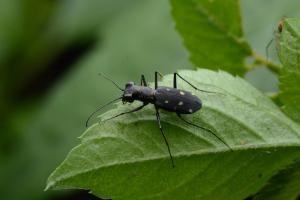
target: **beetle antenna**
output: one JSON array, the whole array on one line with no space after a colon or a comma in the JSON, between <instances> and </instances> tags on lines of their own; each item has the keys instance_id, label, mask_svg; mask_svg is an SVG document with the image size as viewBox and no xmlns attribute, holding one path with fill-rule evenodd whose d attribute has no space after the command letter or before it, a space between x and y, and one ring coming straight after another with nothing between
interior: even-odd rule
<instances>
[{"instance_id":1,"label":"beetle antenna","mask_svg":"<svg viewBox=\"0 0 300 200\"><path fill-rule=\"evenodd\" d=\"M273 42L274 39L272 38L268 43L265 49L266 53L265 51L266 55L267 63L269 60L269 48Z\"/></svg>"},{"instance_id":2,"label":"beetle antenna","mask_svg":"<svg viewBox=\"0 0 300 200\"><path fill-rule=\"evenodd\" d=\"M103 77L115 85L119 90L124 91L124 89L123 89L114 81L102 73L97 74Z\"/></svg>"},{"instance_id":3,"label":"beetle antenna","mask_svg":"<svg viewBox=\"0 0 300 200\"><path fill-rule=\"evenodd\" d=\"M96 113L105 107L111 104L112 103L117 102L115 101L119 100L123 98L121 97L118 98L113 100L109 102L104 105L103 105L95 110L96 111L92 112L86 121L86 127L88 127L88 123L92 117Z\"/></svg>"}]
</instances>

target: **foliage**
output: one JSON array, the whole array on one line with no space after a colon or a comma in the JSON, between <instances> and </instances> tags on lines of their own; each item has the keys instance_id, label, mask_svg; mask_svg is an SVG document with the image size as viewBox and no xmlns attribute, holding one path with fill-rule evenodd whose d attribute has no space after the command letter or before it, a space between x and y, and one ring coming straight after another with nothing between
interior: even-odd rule
<instances>
[{"instance_id":1,"label":"foliage","mask_svg":"<svg viewBox=\"0 0 300 200\"><path fill-rule=\"evenodd\" d=\"M159 131L155 119L152 106L143 111L108 122L96 124L87 130L81 137L81 144L73 149L63 163L50 177L48 181L48 188L65 188L74 187L88 189L98 196L116 199L182 199L187 196L191 199L220 199L226 195L230 199L241 199L252 193L256 192L275 172L293 161L296 157L300 156L300 127L285 117L275 105L265 96L241 79L222 72L218 73L204 70L195 71L180 71L181 75L192 81L197 86L209 90L215 89L225 94L224 96L201 93L195 93L203 99L204 105L203 111L188 117L193 123L201 122L204 126L213 128L232 148L232 152L209 133L187 125L171 114L166 113L162 116L170 145L174 155L176 165L175 170L171 168L169 157ZM117 108L101 116L101 119L109 118L125 109L120 103ZM172 82L172 75L168 75L161 84L169 86ZM231 193L237 186L244 189L237 193ZM187 90L191 87L186 85L180 88ZM251 184L247 181L251 179Z\"/></svg>"},{"instance_id":2,"label":"foliage","mask_svg":"<svg viewBox=\"0 0 300 200\"><path fill-rule=\"evenodd\" d=\"M299 166L300 168L300 163L299 158L297 161L289 166L282 170L272 178L269 182L259 193L255 195L254 200L291 200L297 199L298 195L299 195L300 185L300 173Z\"/></svg>"},{"instance_id":3,"label":"foliage","mask_svg":"<svg viewBox=\"0 0 300 200\"><path fill-rule=\"evenodd\" d=\"M280 91L279 98L283 104L282 108L285 113L297 122L300 123L300 109L299 105L300 97L300 91L298 85L300 85L300 74L299 55L300 51L299 47L300 41L300 20L295 18L287 18L280 21L276 35L276 39L278 54L283 67L280 72L279 76L281 93ZM255 199L269 199L273 200L288 199L296 199L299 194L300 186L300 162L299 158L296 162L280 172L270 180L268 184L255 196Z\"/></svg>"},{"instance_id":4,"label":"foliage","mask_svg":"<svg viewBox=\"0 0 300 200\"><path fill-rule=\"evenodd\" d=\"M153 71L158 70L165 74L173 72L177 69L190 69L192 64L211 69L219 68L235 74L244 75L247 70L246 79L260 89L265 85L271 86L272 90L262 90L268 92L277 92L277 84L272 84L268 75L254 73L262 68L251 71L252 78L248 78L250 70L259 66L265 66L275 72L275 79L280 71L277 64L273 65L265 62L264 54L266 45L271 38L277 22L284 16L299 16L299 0L273 0L271 4L267 1L255 0L229 1L232 8L219 1L206 1L218 4L217 8L226 10L229 18L223 20L224 16L219 16L217 11L199 1L186 1L190 5L198 5L207 11L212 21L225 27L221 32L213 28L208 18L202 17L205 27L209 27L213 36L221 36L220 40L227 44L228 40L221 39L228 32L232 32L227 38L233 38L238 40L233 49L240 57L233 55L225 48L206 37L199 37L194 41L201 46L200 50L211 49L207 56L214 55L219 60L233 65L206 64L210 59L197 59L196 52L185 44L186 38L180 38L176 30L183 36L188 36L184 26L174 28L171 15L176 19L191 15L200 15L195 11L180 17L175 11L180 10L186 12L185 7L175 9L173 0L169 6L168 1L128 0L123 1L75 0L50 1L42 0L17 1L3 0L0 4L0 108L1 112L0 169L0 187L1 199L18 200L63 199L66 191L43 191L46 178L63 159L69 150L76 145L78 135L84 131L84 122L88 114L118 93L110 84L96 76L100 72L104 72L120 83L133 79L137 81L141 73L144 73L149 81L153 79ZM278 188L276 195L288 197L297 196L298 176L298 167L297 163L288 167L268 181L269 175L260 174L262 183L257 184ZM160 143L161 142L153 117L147 122ZM165 121L164 126L169 139L173 139L172 132L175 126ZM220 152L220 154L206 155L208 163L211 156L219 160L218 155L226 155L230 152ZM280 161L272 173L277 174L279 164L284 167L284 160ZM211 179L202 187L208 190L212 186ZM231 56L235 57L241 64L237 65L232 61ZM269 54L272 60L276 59L275 51ZM168 114L164 113L164 120L172 120ZM165 154L164 165L169 166L168 159ZM146 116L150 113L139 113L138 117ZM221 58L223 54L229 55L228 60ZM288 154L280 147L280 151L284 156ZM206 136L212 141L219 142L213 137ZM287 156L286 163L290 163L291 157ZM190 54L191 62L190 64L186 53ZM275 93L276 103L281 103ZM207 167L214 169L214 162ZM288 109L282 109L290 117ZM285 105L290 102L280 99ZM195 163L194 159L189 157L189 161ZM265 194L263 188L258 194ZM282 181L280 185L273 179ZM240 48L244 53L236 52ZM220 172L216 165L215 171ZM204 46L210 43L214 46ZM129 116L123 119L133 119ZM197 23L195 29L200 28ZM206 146L202 144L198 148ZM249 43L251 48L249 53Z\"/></svg>"},{"instance_id":5,"label":"foliage","mask_svg":"<svg viewBox=\"0 0 300 200\"><path fill-rule=\"evenodd\" d=\"M184 39L184 43L189 51L191 57L191 61L198 67L203 67L213 69L217 69L221 68L234 74L242 74L246 71L246 67L244 67L244 61L247 56L251 55L251 50L248 44L244 41L241 24L239 1L235 0L224 1L218 0L214 1L206 0L196 0L171 0L172 6L172 11L177 29Z\"/></svg>"},{"instance_id":6,"label":"foliage","mask_svg":"<svg viewBox=\"0 0 300 200\"><path fill-rule=\"evenodd\" d=\"M8 127L1 131L1 143L10 146L0 153L0 187L1 199L16 200L22 199L26 200L49 199L57 193L64 195L62 192L44 191L45 181L51 172L64 158L67 153L77 142L77 138L85 129L84 123L87 117L94 109L119 93L112 85L97 75L100 71L111 76L121 84L128 80L137 80L142 72L151 80L156 69L163 73L174 71L182 66L188 67L185 57L186 53L182 49L177 35L172 26L168 26L171 21L171 16L167 15L169 6L167 2L155 1L140 1L132 0L124 2L91 0L87 1L76 0L78 1L58 1L51 18L44 22L44 26L49 26L52 30L45 29L47 36L42 38L44 43L53 45L54 50L44 46L43 52L49 55L58 51L62 44L57 45L58 41L65 42L74 37L75 41L82 40L80 33L88 33L96 39L94 46L90 47L84 55L76 56L76 62L72 63L69 70L60 75L60 79L52 80L50 88L45 88L38 97L34 96L34 101L24 97L18 100L19 104L13 106L6 118L11 120ZM21 67L16 64L7 66L8 69ZM48 81L49 75L42 77L43 83ZM2 137L2 133L10 137L8 141ZM14 58L16 62L21 59ZM26 6L34 7L35 4ZM160 30L159 35L155 30ZM6 8L0 6L0 10ZM37 74L38 80L41 74ZM31 86L30 91L36 85ZM159 19L161 23L156 23ZM15 81L19 80L11 78Z\"/></svg>"},{"instance_id":7,"label":"foliage","mask_svg":"<svg viewBox=\"0 0 300 200\"><path fill-rule=\"evenodd\" d=\"M165 114L163 120L171 130L172 134L167 136L174 150L174 158L179 163L174 171L168 168L168 156L161 146L163 144L157 137L159 131L154 131L155 124L151 118L151 109L146 109L138 114L132 114L112 122L98 123L87 130L81 138L81 144L73 149L65 160L53 173L49 178L47 188L83 188L88 189L98 196L110 197L114 199L182 199L188 195L190 199L220 199L225 196L231 199L242 199L263 189L259 194L265 194L264 186L271 177L299 157L299 125L284 116L278 108L265 97L238 78L234 78L223 72L215 73L203 70L195 72L189 71L181 72L189 80L193 80L198 87L209 86L222 90L226 97L211 98L207 95L199 95L206 103L202 113L194 114L192 120L195 124L200 122L208 127L212 127L232 148L233 152L227 151L214 144L210 139L203 139L203 131L193 129L185 126L169 114ZM227 70L232 73L243 74L246 68L244 64L245 57L251 55L254 59L253 65L262 63L277 73L280 67L251 52L247 43L243 42L239 16L237 1L232 1L226 6L220 1L190 1L172 0L173 14L179 31L184 39L185 45L191 54L191 60L195 65ZM285 60L290 61L289 52L282 53L282 48L290 42L281 39L279 45L279 55L284 65L282 71L287 70ZM121 112L124 108L120 106L101 116L100 120ZM161 84L171 84L171 74ZM292 77L287 80L298 80L297 74L289 73ZM217 44L224 47L213 51L208 48L214 48ZM231 193L237 187L245 188L237 193ZM292 42L297 47L298 38L292 38ZM287 195L298 194L291 190ZM252 184L242 181L251 179ZM298 63L297 59L293 59L293 63ZM232 15L225 15L229 10ZM221 188L219 182L226 186ZM260 172L255 177L254 172ZM284 30L280 37L284 37ZM283 120L286 125L281 126ZM144 174L151 171L150 175ZM286 30L286 24L282 27ZM128 184L122 184L125 180ZM296 71L300 68L295 66ZM267 152L264 156L262 152ZM226 163L231 163L226 167ZM205 179L203 176L205 170Z\"/></svg>"},{"instance_id":8,"label":"foliage","mask_svg":"<svg viewBox=\"0 0 300 200\"><path fill-rule=\"evenodd\" d=\"M300 20L296 18L287 18L281 22L283 27L281 32L277 32L278 38L278 51L279 57L283 66L279 77L280 81L280 86L281 92L279 97L283 104L284 104L283 109L291 118L300 123L300 86L300 25Z\"/></svg>"}]
</instances>

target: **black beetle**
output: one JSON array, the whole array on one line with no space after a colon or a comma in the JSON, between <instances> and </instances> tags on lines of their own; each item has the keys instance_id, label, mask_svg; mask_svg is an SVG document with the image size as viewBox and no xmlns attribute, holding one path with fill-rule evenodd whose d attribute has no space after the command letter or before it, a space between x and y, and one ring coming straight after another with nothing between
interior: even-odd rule
<instances>
[{"instance_id":1,"label":"black beetle","mask_svg":"<svg viewBox=\"0 0 300 200\"><path fill-rule=\"evenodd\" d=\"M199 126L192 123L183 118L181 114L190 114L195 112L201 109L202 103L200 99L195 95L188 91L177 89L177 77L178 77L187 83L192 87L197 90L202 92L213 93L218 93L216 92L212 92L199 89L181 76L177 73L174 73L173 84L173 88L169 87L158 87L158 75L162 76L159 72L155 72L155 88L149 88L146 81L144 75L141 75L141 84L136 86L133 82L129 82L125 85L125 89L123 89L117 84L112 80L102 74L98 74L110 81L118 88L123 91L123 95L118 98L113 100L102 106L92 113L88 118L86 122L86 127L88 126L88 122L94 114L106 106L110 104L119 100L122 100L123 104L127 102L133 103L136 100L143 102L142 105L132 110L118 114L108 119L104 120L105 121L118 117L122 115L135 112L142 109L144 107L149 104L153 104L156 110L156 116L159 128L166 144L170 157L173 166L174 168L174 163L173 159L168 142L164 134L161 123L159 109L163 109L170 112L175 112L179 118L183 121L188 124L202 129L211 133L219 140L231 150L228 144L226 143L212 131L210 129Z\"/></svg>"}]
</instances>

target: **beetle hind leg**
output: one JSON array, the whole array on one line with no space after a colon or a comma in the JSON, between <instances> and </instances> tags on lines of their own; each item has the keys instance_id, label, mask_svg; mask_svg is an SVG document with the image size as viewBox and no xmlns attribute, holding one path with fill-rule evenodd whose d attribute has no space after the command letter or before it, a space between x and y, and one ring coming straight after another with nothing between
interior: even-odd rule
<instances>
[{"instance_id":1,"label":"beetle hind leg","mask_svg":"<svg viewBox=\"0 0 300 200\"><path fill-rule=\"evenodd\" d=\"M177 116L183 121L188 124L201 129L211 133L216 138L221 142L227 147L231 150L229 151L233 151L231 147L224 141L212 131L210 129L191 123L193 122L187 121L187 120L183 118L181 114L177 113Z\"/></svg>"},{"instance_id":2,"label":"beetle hind leg","mask_svg":"<svg viewBox=\"0 0 300 200\"><path fill-rule=\"evenodd\" d=\"M203 92L210 93L220 94L225 95L225 94L219 92L215 92L211 91L202 90L198 88L194 85L188 81L179 74L176 72L174 73L173 82L173 87L176 88L177 88L177 77L178 77L182 80L188 84L196 90Z\"/></svg>"}]
</instances>

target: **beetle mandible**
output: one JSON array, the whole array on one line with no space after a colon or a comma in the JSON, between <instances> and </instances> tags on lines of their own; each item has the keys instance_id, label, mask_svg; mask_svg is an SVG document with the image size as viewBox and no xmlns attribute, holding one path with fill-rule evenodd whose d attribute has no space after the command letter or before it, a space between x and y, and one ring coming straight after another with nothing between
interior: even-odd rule
<instances>
[{"instance_id":1,"label":"beetle mandible","mask_svg":"<svg viewBox=\"0 0 300 200\"><path fill-rule=\"evenodd\" d=\"M162 86L158 86L158 75L162 76L159 72L155 71L155 88L150 88L147 83L144 75L141 75L141 80L140 85L136 85L132 82L126 83L124 90L119 85L109 78L102 74L98 74L105 78L113 83L119 90L123 91L122 96L118 98L113 100L102 106L92 113L88 118L86 122L86 128L88 125L88 123L92 116L97 112L108 105L122 99L123 105L127 102L131 103L137 100L142 102L142 105L134 109L124 112L123 112L105 120L104 121L110 120L123 115L135 112L140 110L149 104L153 104L155 108L156 112L156 117L160 131L166 144L173 168L174 166L174 162L168 142L163 130L160 117L159 108L167 111L176 113L179 118L186 123L209 132L214 135L214 136L231 150L230 146L212 131L210 129L191 123L193 122L188 121L182 117L182 114L191 114L201 109L202 107L202 103L200 99L195 95L188 91L182 90L177 88L177 76L184 81L196 90L203 92L212 93L218 93L216 92L206 91L198 88L192 84L175 71L173 81L173 88L169 87Z\"/></svg>"}]
</instances>

